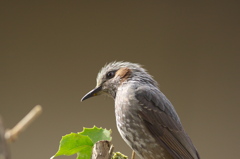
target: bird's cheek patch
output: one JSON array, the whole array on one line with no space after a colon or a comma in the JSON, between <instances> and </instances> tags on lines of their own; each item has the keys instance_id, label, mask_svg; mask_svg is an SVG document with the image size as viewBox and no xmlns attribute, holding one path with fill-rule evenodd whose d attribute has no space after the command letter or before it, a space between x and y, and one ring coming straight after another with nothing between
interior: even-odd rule
<instances>
[{"instance_id":1,"label":"bird's cheek patch","mask_svg":"<svg viewBox=\"0 0 240 159\"><path fill-rule=\"evenodd\" d=\"M119 76L121 78L121 82L125 81L128 77L129 79L130 73L131 75L131 70L127 68L123 68L119 69L116 73L116 76Z\"/></svg>"}]
</instances>

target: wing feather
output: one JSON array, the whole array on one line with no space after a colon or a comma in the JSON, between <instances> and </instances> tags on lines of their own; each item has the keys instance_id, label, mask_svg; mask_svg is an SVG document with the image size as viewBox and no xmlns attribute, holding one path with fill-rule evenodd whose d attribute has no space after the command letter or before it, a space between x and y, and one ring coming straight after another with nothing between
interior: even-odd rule
<instances>
[{"instance_id":1,"label":"wing feather","mask_svg":"<svg viewBox=\"0 0 240 159\"><path fill-rule=\"evenodd\" d=\"M142 107L141 111L139 111L139 115L143 120L146 127L152 135L173 157L177 159L200 159L198 153L193 144L191 140L183 128L179 118L174 108L171 103L166 97L159 89L155 88L151 88L147 86L141 86L136 91L136 98L138 99L139 103Z\"/></svg>"}]
</instances>

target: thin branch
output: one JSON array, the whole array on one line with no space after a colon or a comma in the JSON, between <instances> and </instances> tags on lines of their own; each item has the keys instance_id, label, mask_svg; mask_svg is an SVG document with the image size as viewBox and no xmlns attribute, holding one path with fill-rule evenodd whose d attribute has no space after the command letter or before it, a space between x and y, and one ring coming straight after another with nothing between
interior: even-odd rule
<instances>
[{"instance_id":1,"label":"thin branch","mask_svg":"<svg viewBox=\"0 0 240 159\"><path fill-rule=\"evenodd\" d=\"M27 128L41 113L42 111L42 107L39 105L36 106L21 120L15 127L10 130L7 130L5 134L6 141L10 142L14 142L17 138L19 134Z\"/></svg>"},{"instance_id":2,"label":"thin branch","mask_svg":"<svg viewBox=\"0 0 240 159\"><path fill-rule=\"evenodd\" d=\"M109 151L110 157L111 157L113 153L114 147L112 144Z\"/></svg>"},{"instance_id":3,"label":"thin branch","mask_svg":"<svg viewBox=\"0 0 240 159\"><path fill-rule=\"evenodd\" d=\"M3 125L3 123L1 119L1 116L0 118L0 159L10 159L10 156L8 144L6 143L5 136L5 129Z\"/></svg>"},{"instance_id":4,"label":"thin branch","mask_svg":"<svg viewBox=\"0 0 240 159\"><path fill-rule=\"evenodd\" d=\"M135 151L133 149L131 159L135 159Z\"/></svg>"}]
</instances>

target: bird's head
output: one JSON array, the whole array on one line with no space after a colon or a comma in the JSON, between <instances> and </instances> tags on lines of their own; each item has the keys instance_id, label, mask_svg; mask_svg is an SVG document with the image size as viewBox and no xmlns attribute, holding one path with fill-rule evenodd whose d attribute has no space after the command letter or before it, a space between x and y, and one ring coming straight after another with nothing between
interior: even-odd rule
<instances>
[{"instance_id":1,"label":"bird's head","mask_svg":"<svg viewBox=\"0 0 240 159\"><path fill-rule=\"evenodd\" d=\"M102 68L98 74L97 79L97 83L96 87L84 96L81 100L82 101L91 97L96 96L102 94L106 94L113 98L115 98L117 91L119 86L130 81L140 82L142 83L151 84L155 86L157 86L157 84L147 72L140 65L135 63L125 62L119 61L121 62L114 62L107 64Z\"/></svg>"}]
</instances>

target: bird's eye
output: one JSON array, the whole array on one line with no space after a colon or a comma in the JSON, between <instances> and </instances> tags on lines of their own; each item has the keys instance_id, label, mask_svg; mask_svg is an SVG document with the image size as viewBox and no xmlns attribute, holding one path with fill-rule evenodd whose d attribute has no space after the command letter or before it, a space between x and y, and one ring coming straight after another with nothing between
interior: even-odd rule
<instances>
[{"instance_id":1,"label":"bird's eye","mask_svg":"<svg viewBox=\"0 0 240 159\"><path fill-rule=\"evenodd\" d=\"M109 79L113 78L115 75L115 71L111 71L106 74L106 78Z\"/></svg>"}]
</instances>

